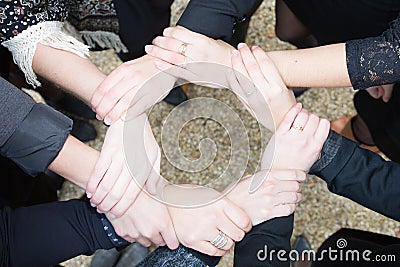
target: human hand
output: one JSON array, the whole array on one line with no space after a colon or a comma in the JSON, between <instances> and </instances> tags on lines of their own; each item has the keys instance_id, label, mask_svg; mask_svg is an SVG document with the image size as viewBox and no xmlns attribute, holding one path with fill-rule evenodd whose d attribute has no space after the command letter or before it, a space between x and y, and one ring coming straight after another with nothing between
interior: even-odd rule
<instances>
[{"instance_id":1,"label":"human hand","mask_svg":"<svg viewBox=\"0 0 400 267\"><path fill-rule=\"evenodd\" d=\"M144 246L148 247L153 243L159 246L167 245L170 249L174 250L179 246L179 242L175 234L174 228L166 206L157 200L151 197L144 192L141 192L134 204L129 208L126 214L119 218L109 218L117 234L129 242L138 242Z\"/></svg>"},{"instance_id":2,"label":"human hand","mask_svg":"<svg viewBox=\"0 0 400 267\"><path fill-rule=\"evenodd\" d=\"M145 48L146 52L150 55L162 61L156 61L158 66L162 65L165 62L175 65L183 65L194 62L211 62L221 64L227 66L231 66L230 59L231 51L235 49L228 44L220 40L215 40L204 35L193 32L181 26L174 27L170 27L165 29L162 36L158 36L153 40L152 45L147 45ZM181 46L186 44L186 49L184 53L180 53Z\"/></svg>"},{"instance_id":3,"label":"human hand","mask_svg":"<svg viewBox=\"0 0 400 267\"><path fill-rule=\"evenodd\" d=\"M385 85L377 86L368 88L366 89L370 96L376 99L382 98L382 99L386 104L391 99L393 90L394 88L394 84L387 84Z\"/></svg>"},{"instance_id":4,"label":"human hand","mask_svg":"<svg viewBox=\"0 0 400 267\"><path fill-rule=\"evenodd\" d=\"M230 87L236 94L252 115L264 126L269 130L274 131L275 126L278 127L287 112L296 102L293 92L287 88L273 62L261 48L257 47L253 47L252 52L246 44L239 44L239 50L232 51L232 67L234 71L228 71L227 77Z\"/></svg>"},{"instance_id":5,"label":"human hand","mask_svg":"<svg viewBox=\"0 0 400 267\"><path fill-rule=\"evenodd\" d=\"M87 194L90 199L92 206L96 206L98 210L105 213L109 212L111 216L118 217L123 215L136 199L141 190L142 185L146 185L146 189L151 193L155 195L158 184L163 180L159 174L161 156L159 147L152 133L146 114L145 113L133 120L125 122L119 120L112 125L107 132L100 156L93 171L86 187ZM129 142L124 143L130 148L125 150L126 155L130 162L131 171L124 157L124 150L123 137L124 125L130 129L138 129L129 132L130 136Z\"/></svg>"},{"instance_id":6,"label":"human hand","mask_svg":"<svg viewBox=\"0 0 400 267\"><path fill-rule=\"evenodd\" d=\"M275 169L293 169L308 172L311 167L320 155L321 150L329 134L330 124L328 120L319 118L317 115L311 114L306 110L302 109L301 104L296 104L286 115L268 145L263 155L261 166L262 169L270 168ZM272 161L272 166L267 165ZM272 156L274 160L270 160Z\"/></svg>"},{"instance_id":7,"label":"human hand","mask_svg":"<svg viewBox=\"0 0 400 267\"><path fill-rule=\"evenodd\" d=\"M251 228L251 223L250 219L245 212L235 205L228 198L223 198L206 205L188 208L184 207L168 206L168 208L176 233L181 244L211 256L222 256L226 254L236 242L242 240L244 236ZM192 198L208 196L215 194L212 198L218 200L219 193L209 188L196 188L191 190L190 195L187 195ZM211 243L221 232L226 235L225 241L218 247ZM173 197L177 197L176 192L168 192L168 189L165 194L169 194Z\"/></svg>"},{"instance_id":8,"label":"human hand","mask_svg":"<svg viewBox=\"0 0 400 267\"><path fill-rule=\"evenodd\" d=\"M110 74L104 80L97 88L92 97L91 102L91 106L96 113L99 120L104 120L105 124L110 125L123 116L129 108L132 107L129 113L133 118L142 113L147 109L164 98L173 87L175 81L174 77L161 73L154 77L159 71L154 65L154 59L149 56L144 56L140 58L123 63Z\"/></svg>"},{"instance_id":9,"label":"human hand","mask_svg":"<svg viewBox=\"0 0 400 267\"><path fill-rule=\"evenodd\" d=\"M304 172L296 170L262 170L250 176L244 178L228 193L227 197L236 205L244 210L251 219L253 226L274 218L287 216L293 213L298 204L301 200L301 193L300 182L304 182L307 178ZM254 192L250 192L250 186L253 180L262 181L262 184Z\"/></svg>"}]
</instances>

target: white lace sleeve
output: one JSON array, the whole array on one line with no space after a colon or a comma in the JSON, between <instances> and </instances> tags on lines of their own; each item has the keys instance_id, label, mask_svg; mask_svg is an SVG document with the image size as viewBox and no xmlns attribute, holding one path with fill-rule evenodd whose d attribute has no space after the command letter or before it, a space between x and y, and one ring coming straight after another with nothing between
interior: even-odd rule
<instances>
[{"instance_id":1,"label":"white lace sleeve","mask_svg":"<svg viewBox=\"0 0 400 267\"><path fill-rule=\"evenodd\" d=\"M41 85L37 78L37 77L33 70L32 65L33 59L36 49L38 43L62 50L70 52L84 58L89 55L89 47L80 42L74 38L62 32L63 22L55 21L46 21L30 27L11 39L3 42L2 45L7 48L12 53L14 61L24 73L26 78L27 83L31 84L35 88Z\"/></svg>"}]
</instances>

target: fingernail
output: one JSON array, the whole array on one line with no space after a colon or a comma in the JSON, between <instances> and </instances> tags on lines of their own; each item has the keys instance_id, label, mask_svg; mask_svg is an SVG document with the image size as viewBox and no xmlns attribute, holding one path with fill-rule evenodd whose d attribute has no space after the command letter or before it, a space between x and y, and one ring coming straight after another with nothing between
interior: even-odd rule
<instances>
[{"instance_id":1,"label":"fingernail","mask_svg":"<svg viewBox=\"0 0 400 267\"><path fill-rule=\"evenodd\" d=\"M232 56L236 57L239 56L239 51L235 50L232 51Z\"/></svg>"},{"instance_id":2,"label":"fingernail","mask_svg":"<svg viewBox=\"0 0 400 267\"><path fill-rule=\"evenodd\" d=\"M160 60L157 60L153 63L155 64L157 68L161 69L165 68L167 64L164 64L166 63Z\"/></svg>"},{"instance_id":3,"label":"fingernail","mask_svg":"<svg viewBox=\"0 0 400 267\"><path fill-rule=\"evenodd\" d=\"M103 214L104 213L97 208L96 210L99 214Z\"/></svg>"},{"instance_id":4,"label":"fingernail","mask_svg":"<svg viewBox=\"0 0 400 267\"><path fill-rule=\"evenodd\" d=\"M94 208L97 206L93 203L90 203L90 205Z\"/></svg>"},{"instance_id":5,"label":"fingernail","mask_svg":"<svg viewBox=\"0 0 400 267\"><path fill-rule=\"evenodd\" d=\"M88 197L89 199L93 196L92 193L88 192L86 192L87 199Z\"/></svg>"},{"instance_id":6,"label":"fingernail","mask_svg":"<svg viewBox=\"0 0 400 267\"><path fill-rule=\"evenodd\" d=\"M108 217L112 220L116 219L116 216L114 214L110 213L109 212Z\"/></svg>"},{"instance_id":7,"label":"fingernail","mask_svg":"<svg viewBox=\"0 0 400 267\"><path fill-rule=\"evenodd\" d=\"M258 46L255 46L255 45L251 47L251 50L255 50Z\"/></svg>"},{"instance_id":8,"label":"fingernail","mask_svg":"<svg viewBox=\"0 0 400 267\"><path fill-rule=\"evenodd\" d=\"M102 119L97 113L96 115L96 119L101 121Z\"/></svg>"},{"instance_id":9,"label":"fingernail","mask_svg":"<svg viewBox=\"0 0 400 267\"><path fill-rule=\"evenodd\" d=\"M96 113L96 111L94 107L90 108L92 109L92 111Z\"/></svg>"},{"instance_id":10,"label":"fingernail","mask_svg":"<svg viewBox=\"0 0 400 267\"><path fill-rule=\"evenodd\" d=\"M246 44L244 43L239 43L238 45L238 49L240 49L246 46Z\"/></svg>"},{"instance_id":11,"label":"fingernail","mask_svg":"<svg viewBox=\"0 0 400 267\"><path fill-rule=\"evenodd\" d=\"M109 126L110 124L111 126L111 119L108 117L107 116L104 120L104 123Z\"/></svg>"},{"instance_id":12,"label":"fingernail","mask_svg":"<svg viewBox=\"0 0 400 267\"><path fill-rule=\"evenodd\" d=\"M152 45L146 45L145 47L145 51L146 53L150 53L152 51L153 47Z\"/></svg>"},{"instance_id":13,"label":"fingernail","mask_svg":"<svg viewBox=\"0 0 400 267\"><path fill-rule=\"evenodd\" d=\"M302 108L302 104L301 103L297 103L296 106L297 109L301 109Z\"/></svg>"}]
</instances>

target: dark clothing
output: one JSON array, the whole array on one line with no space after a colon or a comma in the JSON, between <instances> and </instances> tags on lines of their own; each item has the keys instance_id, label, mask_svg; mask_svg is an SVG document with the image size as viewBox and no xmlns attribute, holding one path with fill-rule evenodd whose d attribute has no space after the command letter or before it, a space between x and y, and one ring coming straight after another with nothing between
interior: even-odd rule
<instances>
[{"instance_id":1,"label":"dark clothing","mask_svg":"<svg viewBox=\"0 0 400 267\"><path fill-rule=\"evenodd\" d=\"M388 26L389 22L396 18L400 10L400 2L396 0L327 0L323 1L315 0L283 0L300 21L308 28L311 33L317 40L319 45L324 45L334 43L344 42L352 39L356 39L380 35Z\"/></svg>"},{"instance_id":2,"label":"dark clothing","mask_svg":"<svg viewBox=\"0 0 400 267\"><path fill-rule=\"evenodd\" d=\"M115 238L121 241L118 246L124 246L129 244L117 236L110 226L108 228L109 223L102 214L98 214L87 202L80 200L72 200L65 202L60 202L20 208L13 210L6 208L0 211L0 266L19 267L31 266L46 267L53 265L82 254L89 255L93 254L97 249L101 248L110 249L116 245L111 240Z\"/></svg>"},{"instance_id":3,"label":"dark clothing","mask_svg":"<svg viewBox=\"0 0 400 267\"><path fill-rule=\"evenodd\" d=\"M400 164L395 162L386 161L377 154L368 150L360 148L357 144L331 131L328 138L323 147L321 160L326 162L318 167L318 161L309 172L320 177L327 182L328 189L332 192L350 199L368 208L398 221L400 221L400 181L398 178L400 171Z\"/></svg>"},{"instance_id":4,"label":"dark clothing","mask_svg":"<svg viewBox=\"0 0 400 267\"><path fill-rule=\"evenodd\" d=\"M357 230L349 229L341 229L329 237L319 248L316 255L316 259L322 259L312 263L312 267L332 267L336 266L351 267L374 267L378 266L391 267L399 266L400 260L400 239L395 237ZM338 251L333 253L330 259L327 253L329 249ZM342 260L340 260L340 254L339 250L343 252ZM371 251L371 254L367 253L363 255L364 251L368 250ZM353 251L359 251L357 253ZM337 257L335 261L335 256Z\"/></svg>"},{"instance_id":5,"label":"dark clothing","mask_svg":"<svg viewBox=\"0 0 400 267\"><path fill-rule=\"evenodd\" d=\"M12 160L27 173L33 176L40 172L44 172L56 157L63 146L68 135L72 128L72 121L67 117L44 104L35 103L31 98L0 77L0 154Z\"/></svg>"},{"instance_id":6,"label":"dark clothing","mask_svg":"<svg viewBox=\"0 0 400 267\"><path fill-rule=\"evenodd\" d=\"M389 28L382 34L376 37L358 40L354 40L346 42L346 52L348 72L354 89L363 89L378 85L394 83L400 80L400 60L399 56L400 52L400 17L399 17L391 23Z\"/></svg>"},{"instance_id":7,"label":"dark clothing","mask_svg":"<svg viewBox=\"0 0 400 267\"><path fill-rule=\"evenodd\" d=\"M356 93L354 97L354 105L358 114L365 122L369 130L375 145L392 161L400 162L400 122L399 118L400 112L400 85L398 82L394 87L392 96L388 103L383 102L382 99L376 99L370 96L368 92L364 90L361 90Z\"/></svg>"}]
</instances>

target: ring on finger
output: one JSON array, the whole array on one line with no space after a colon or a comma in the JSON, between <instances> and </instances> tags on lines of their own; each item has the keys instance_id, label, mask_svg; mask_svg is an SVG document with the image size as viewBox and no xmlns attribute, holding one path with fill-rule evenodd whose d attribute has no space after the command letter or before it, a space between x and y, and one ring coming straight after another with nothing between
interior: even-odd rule
<instances>
[{"instance_id":1,"label":"ring on finger","mask_svg":"<svg viewBox=\"0 0 400 267\"><path fill-rule=\"evenodd\" d=\"M305 129L304 128L303 126L293 125L292 125L291 129L293 129L301 132Z\"/></svg>"},{"instance_id":2,"label":"ring on finger","mask_svg":"<svg viewBox=\"0 0 400 267\"><path fill-rule=\"evenodd\" d=\"M187 44L186 43L182 43L178 50L178 53L183 56L186 57Z\"/></svg>"},{"instance_id":3,"label":"ring on finger","mask_svg":"<svg viewBox=\"0 0 400 267\"><path fill-rule=\"evenodd\" d=\"M219 231L218 235L211 241L210 242L211 244L220 249L221 249L226 246L226 245L228 242L228 237L221 231Z\"/></svg>"}]
</instances>

